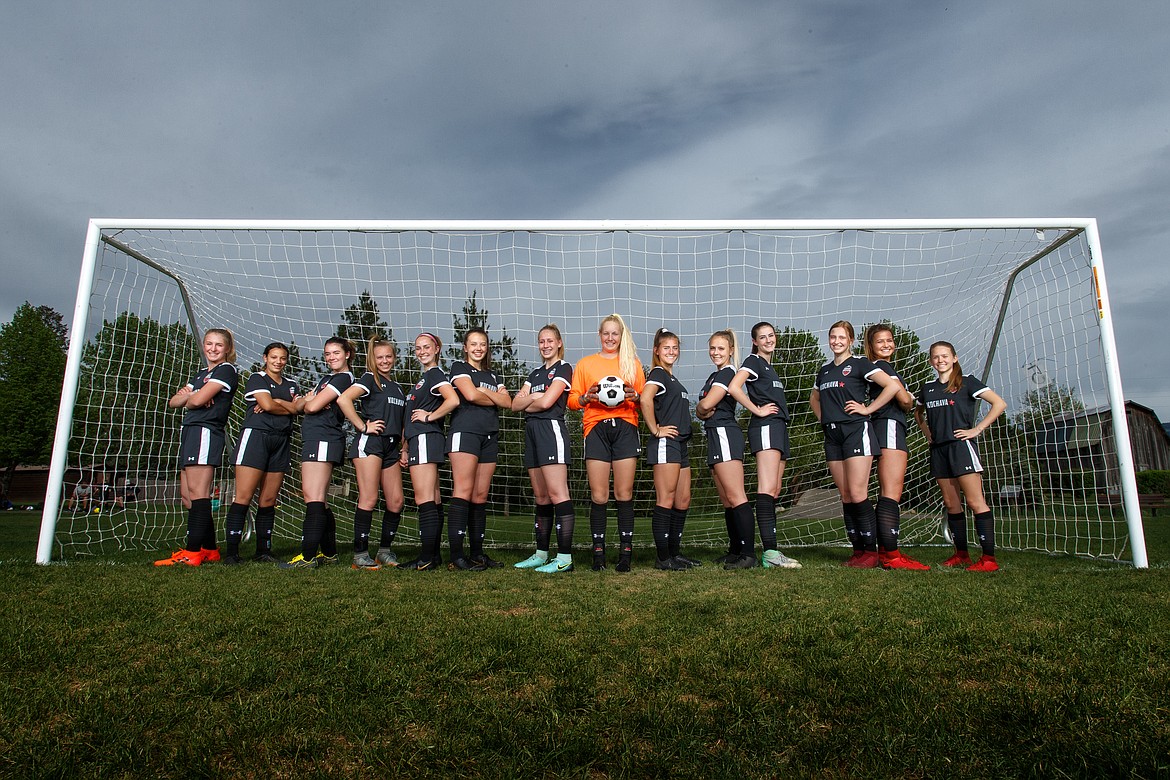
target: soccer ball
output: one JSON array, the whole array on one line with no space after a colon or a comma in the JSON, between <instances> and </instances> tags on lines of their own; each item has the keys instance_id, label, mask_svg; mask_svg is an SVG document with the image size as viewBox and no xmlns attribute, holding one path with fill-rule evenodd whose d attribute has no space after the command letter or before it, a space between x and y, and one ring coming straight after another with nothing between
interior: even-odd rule
<instances>
[{"instance_id":1,"label":"soccer ball","mask_svg":"<svg viewBox=\"0 0 1170 780\"><path fill-rule=\"evenodd\" d=\"M625 400L624 384L623 380L615 376L607 376L599 381L598 397L601 403L609 407L616 407Z\"/></svg>"}]
</instances>

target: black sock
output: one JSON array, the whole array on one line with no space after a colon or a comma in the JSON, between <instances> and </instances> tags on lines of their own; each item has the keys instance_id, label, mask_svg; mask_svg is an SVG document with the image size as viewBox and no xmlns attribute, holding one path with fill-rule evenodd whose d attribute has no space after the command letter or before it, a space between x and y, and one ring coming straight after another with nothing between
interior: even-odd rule
<instances>
[{"instance_id":1,"label":"black sock","mask_svg":"<svg viewBox=\"0 0 1170 780\"><path fill-rule=\"evenodd\" d=\"M435 502L435 509L437 520L437 529L433 541L430 557L436 562L441 561L441 541L445 520L445 515L444 504L441 502Z\"/></svg>"},{"instance_id":2,"label":"black sock","mask_svg":"<svg viewBox=\"0 0 1170 780\"><path fill-rule=\"evenodd\" d=\"M625 501L616 501L617 521L620 543L620 557L630 557L632 553L632 544L635 522L635 512L633 499Z\"/></svg>"},{"instance_id":3,"label":"black sock","mask_svg":"<svg viewBox=\"0 0 1170 780\"><path fill-rule=\"evenodd\" d=\"M756 493L756 518L761 540L761 545L764 551L777 550L777 544L775 497L765 493Z\"/></svg>"},{"instance_id":4,"label":"black sock","mask_svg":"<svg viewBox=\"0 0 1170 780\"><path fill-rule=\"evenodd\" d=\"M470 543L470 551L473 558L482 556L484 552L484 543L486 536L486 517L487 505L483 503L472 503L470 509L469 529Z\"/></svg>"},{"instance_id":5,"label":"black sock","mask_svg":"<svg viewBox=\"0 0 1170 780\"><path fill-rule=\"evenodd\" d=\"M681 548L681 541L685 525L688 509L682 509L672 508L670 522L670 552L672 556L679 555Z\"/></svg>"},{"instance_id":6,"label":"black sock","mask_svg":"<svg viewBox=\"0 0 1170 780\"><path fill-rule=\"evenodd\" d=\"M214 526L210 498L192 500L188 513L188 529L186 549L192 552L196 552L202 549L214 549L215 543ZM211 540L210 546L208 542L209 535Z\"/></svg>"},{"instance_id":7,"label":"black sock","mask_svg":"<svg viewBox=\"0 0 1170 780\"><path fill-rule=\"evenodd\" d=\"M388 510L383 515L380 538L380 548L387 548L391 547L395 538L401 519L401 511L395 512Z\"/></svg>"},{"instance_id":8,"label":"black sock","mask_svg":"<svg viewBox=\"0 0 1170 780\"><path fill-rule=\"evenodd\" d=\"M725 506L724 511L725 525L727 530L729 541L729 555L739 555L742 548L742 544L736 524L735 517L733 509Z\"/></svg>"},{"instance_id":9,"label":"black sock","mask_svg":"<svg viewBox=\"0 0 1170 780\"><path fill-rule=\"evenodd\" d=\"M322 501L324 517L324 522L320 545L321 551L325 556L329 557L336 556L338 552L336 530L337 530L335 517L331 508Z\"/></svg>"},{"instance_id":10,"label":"black sock","mask_svg":"<svg viewBox=\"0 0 1170 780\"><path fill-rule=\"evenodd\" d=\"M857 531L862 550L868 552L876 552L877 546L877 521L874 507L869 499L854 503L857 522Z\"/></svg>"},{"instance_id":11,"label":"black sock","mask_svg":"<svg viewBox=\"0 0 1170 780\"><path fill-rule=\"evenodd\" d=\"M877 521L878 544L889 553L898 550L898 536L900 528L900 507L898 502L889 497L881 496L878 500L875 510Z\"/></svg>"},{"instance_id":12,"label":"black sock","mask_svg":"<svg viewBox=\"0 0 1170 780\"><path fill-rule=\"evenodd\" d=\"M754 522L755 518L751 504L746 501L732 509L737 531L740 541L740 554L754 556L754 543L755 535Z\"/></svg>"},{"instance_id":13,"label":"black sock","mask_svg":"<svg viewBox=\"0 0 1170 780\"><path fill-rule=\"evenodd\" d=\"M968 540L965 513L961 512L952 514L948 513L947 520L953 543L957 552L968 552Z\"/></svg>"},{"instance_id":14,"label":"black sock","mask_svg":"<svg viewBox=\"0 0 1170 780\"><path fill-rule=\"evenodd\" d=\"M449 512L447 528L449 549L452 560L464 557L464 542L469 523L470 505L467 500L460 498L451 498L449 505Z\"/></svg>"},{"instance_id":15,"label":"black sock","mask_svg":"<svg viewBox=\"0 0 1170 780\"><path fill-rule=\"evenodd\" d=\"M534 511L534 533L537 550L548 553L549 549L555 510L553 504L537 504Z\"/></svg>"},{"instance_id":16,"label":"black sock","mask_svg":"<svg viewBox=\"0 0 1170 780\"><path fill-rule=\"evenodd\" d=\"M591 502L590 509L590 529L592 540L593 550L595 554L605 552L605 536L607 520L608 505Z\"/></svg>"},{"instance_id":17,"label":"black sock","mask_svg":"<svg viewBox=\"0 0 1170 780\"><path fill-rule=\"evenodd\" d=\"M355 510L354 525L354 553L368 552L369 546L369 538L372 525L373 514L373 510L364 510L359 508Z\"/></svg>"},{"instance_id":18,"label":"black sock","mask_svg":"<svg viewBox=\"0 0 1170 780\"><path fill-rule=\"evenodd\" d=\"M670 517L671 509L657 505L652 509L651 526L652 534L658 560L665 561L671 557L670 546Z\"/></svg>"},{"instance_id":19,"label":"black sock","mask_svg":"<svg viewBox=\"0 0 1170 780\"><path fill-rule=\"evenodd\" d=\"M862 549L859 538L855 503L849 502L842 502L842 506L844 525L847 538L855 552Z\"/></svg>"},{"instance_id":20,"label":"black sock","mask_svg":"<svg viewBox=\"0 0 1170 780\"><path fill-rule=\"evenodd\" d=\"M249 504L238 504L233 502L230 506L225 521L226 553L230 556L238 556L241 542L249 508Z\"/></svg>"},{"instance_id":21,"label":"black sock","mask_svg":"<svg viewBox=\"0 0 1170 780\"><path fill-rule=\"evenodd\" d=\"M572 500L557 503L553 508L559 554L571 554L573 537L575 522L575 510Z\"/></svg>"},{"instance_id":22,"label":"black sock","mask_svg":"<svg viewBox=\"0 0 1170 780\"><path fill-rule=\"evenodd\" d=\"M420 560L434 560L438 549L441 530L440 520L436 502L429 501L418 505L418 518L421 548L420 553Z\"/></svg>"},{"instance_id":23,"label":"black sock","mask_svg":"<svg viewBox=\"0 0 1170 780\"><path fill-rule=\"evenodd\" d=\"M272 539L274 528L276 511L275 506L262 506L257 509L256 516L256 554L270 554L272 549Z\"/></svg>"},{"instance_id":24,"label":"black sock","mask_svg":"<svg viewBox=\"0 0 1170 780\"><path fill-rule=\"evenodd\" d=\"M307 502L301 545L301 554L305 560L312 560L316 556L321 543L327 519L324 502Z\"/></svg>"},{"instance_id":25,"label":"black sock","mask_svg":"<svg viewBox=\"0 0 1170 780\"><path fill-rule=\"evenodd\" d=\"M995 541L994 520L992 511L989 509L985 512L974 515L975 526L983 555L994 557L995 553Z\"/></svg>"}]
</instances>

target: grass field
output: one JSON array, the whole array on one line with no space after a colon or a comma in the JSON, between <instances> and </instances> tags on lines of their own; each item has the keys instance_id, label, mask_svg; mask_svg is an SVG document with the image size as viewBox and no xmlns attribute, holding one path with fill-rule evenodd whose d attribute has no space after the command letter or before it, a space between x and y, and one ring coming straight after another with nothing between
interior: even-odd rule
<instances>
[{"instance_id":1,"label":"grass field","mask_svg":"<svg viewBox=\"0 0 1170 780\"><path fill-rule=\"evenodd\" d=\"M0 514L0 664L0 773L14 777L72 776L734 777L1156 777L1170 774L1170 520L1147 518L1150 571L1064 557L1005 552L997 575L842 570L840 550L805 550L800 571L653 572L647 550L629 575L581 569L558 577L506 569L477 573L357 572L341 565L302 573L257 566L156 569L145 552L98 561L41 567L33 564L39 517L31 513ZM929 564L946 557L939 547L914 551ZM528 553L500 551L509 563Z\"/></svg>"}]
</instances>

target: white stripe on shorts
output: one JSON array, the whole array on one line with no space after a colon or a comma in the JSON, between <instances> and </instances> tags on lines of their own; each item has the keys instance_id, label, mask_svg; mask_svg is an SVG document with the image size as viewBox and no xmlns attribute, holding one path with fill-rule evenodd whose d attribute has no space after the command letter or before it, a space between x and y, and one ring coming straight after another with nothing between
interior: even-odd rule
<instances>
[{"instance_id":1,"label":"white stripe on shorts","mask_svg":"<svg viewBox=\"0 0 1170 780\"><path fill-rule=\"evenodd\" d=\"M369 442L369 435L362 433L359 438L357 448L358 457L367 457L368 454L366 450L367 443Z\"/></svg>"},{"instance_id":2,"label":"white stripe on shorts","mask_svg":"<svg viewBox=\"0 0 1170 780\"><path fill-rule=\"evenodd\" d=\"M727 434L727 430L724 426L716 428L717 440L721 456L721 460L724 462L731 460L731 455L729 442Z\"/></svg>"},{"instance_id":3,"label":"white stripe on shorts","mask_svg":"<svg viewBox=\"0 0 1170 780\"><path fill-rule=\"evenodd\" d=\"M657 454L656 463L661 464L665 464L667 461L667 441L664 437L657 440Z\"/></svg>"},{"instance_id":4,"label":"white stripe on shorts","mask_svg":"<svg viewBox=\"0 0 1170 780\"><path fill-rule=\"evenodd\" d=\"M892 449L896 448L898 440L897 437L897 422L893 419L886 419L886 425L887 429L886 436L886 443L888 447Z\"/></svg>"},{"instance_id":5,"label":"white stripe on shorts","mask_svg":"<svg viewBox=\"0 0 1170 780\"><path fill-rule=\"evenodd\" d=\"M203 427L199 427L200 439L199 453L197 462L204 465L209 463L210 443L211 433L210 429Z\"/></svg>"},{"instance_id":6,"label":"white stripe on shorts","mask_svg":"<svg viewBox=\"0 0 1170 780\"><path fill-rule=\"evenodd\" d=\"M549 423L551 427L556 444L557 464L563 464L567 463L566 452L566 443L563 437L561 426L554 420L550 420Z\"/></svg>"},{"instance_id":7,"label":"white stripe on shorts","mask_svg":"<svg viewBox=\"0 0 1170 780\"><path fill-rule=\"evenodd\" d=\"M249 428L245 428L242 434L236 459L236 465L242 465L244 461L244 457L246 452L251 433L253 429Z\"/></svg>"},{"instance_id":8,"label":"white stripe on shorts","mask_svg":"<svg viewBox=\"0 0 1170 780\"><path fill-rule=\"evenodd\" d=\"M451 450L454 452L461 452L460 446L461 442L461 432L452 432L451 445Z\"/></svg>"},{"instance_id":9,"label":"white stripe on shorts","mask_svg":"<svg viewBox=\"0 0 1170 780\"><path fill-rule=\"evenodd\" d=\"M418 464L425 464L430 462L427 456L427 446L428 436L424 433L417 437L418 445Z\"/></svg>"},{"instance_id":10,"label":"white stripe on shorts","mask_svg":"<svg viewBox=\"0 0 1170 780\"><path fill-rule=\"evenodd\" d=\"M862 456L873 456L871 432L870 426L871 424L869 420L864 421L863 440L863 447Z\"/></svg>"},{"instance_id":11,"label":"white stripe on shorts","mask_svg":"<svg viewBox=\"0 0 1170 780\"><path fill-rule=\"evenodd\" d=\"M762 449L765 450L772 449L770 438L771 428L769 425L765 425L761 430L762 435L761 439Z\"/></svg>"},{"instance_id":12,"label":"white stripe on shorts","mask_svg":"<svg viewBox=\"0 0 1170 780\"><path fill-rule=\"evenodd\" d=\"M319 441L317 449L317 458L318 462L325 462L328 460L329 452L329 443L324 441Z\"/></svg>"},{"instance_id":13,"label":"white stripe on shorts","mask_svg":"<svg viewBox=\"0 0 1170 780\"><path fill-rule=\"evenodd\" d=\"M970 440L966 440L965 443L969 452L973 466L974 471L977 473L983 472L983 468L976 449Z\"/></svg>"}]
</instances>

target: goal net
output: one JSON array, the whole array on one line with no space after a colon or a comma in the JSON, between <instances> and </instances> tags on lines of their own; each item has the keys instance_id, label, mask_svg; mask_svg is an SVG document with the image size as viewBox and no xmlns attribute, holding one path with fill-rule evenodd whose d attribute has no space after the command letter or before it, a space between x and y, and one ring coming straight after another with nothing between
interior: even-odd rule
<instances>
[{"instance_id":1,"label":"goal net","mask_svg":"<svg viewBox=\"0 0 1170 780\"><path fill-rule=\"evenodd\" d=\"M839 508L808 399L816 371L827 359L827 327L839 318L851 321L859 333L870 323L891 322L899 344L895 364L914 392L930 377L927 348L936 339L953 342L965 373L974 373L1006 399L1009 412L981 437L985 492L996 511L999 546L1146 563L1125 419L1094 220L1048 220L984 222L496 223L220 223L94 220L90 226L38 558L173 548L182 541L185 527L175 462L181 413L167 410L165 400L199 368L201 332L210 327L227 327L235 333L240 371L257 370L264 345L281 340L294 349L288 372L306 388L318 377L323 340L340 332L358 343L378 331L397 341L402 358L396 378L407 383L418 373L407 348L420 330L434 332L444 340L444 365L461 356L459 337L470 324L487 326L495 360L513 394L538 362L536 332L548 322L560 325L570 363L599 350L598 324L611 311L623 315L649 368L653 333L663 325L681 336L682 354L675 371L694 401L711 369L705 346L712 331L731 327L739 336L743 356L750 350L750 327L761 320L777 327L776 368L786 385L792 440L778 523L782 548L844 544ZM522 457L522 419L506 412L501 417L501 454L489 504L489 544L530 546L532 501ZM944 544L945 513L927 467L927 445L911 424L911 454L903 503L903 544ZM684 543L716 547L726 543L722 510L705 464L704 439L696 425L692 446L693 500ZM304 512L295 462L282 491L276 525L277 548L295 546ZM343 541L350 532L356 489L351 466L336 470L330 495ZM648 516L654 500L651 468L639 465L636 546L650 546ZM571 489L579 508L588 507L579 417L569 413L575 448ZM219 530L234 487L230 467L218 472ZM66 501L77 481L93 482L95 501L84 511ZM417 527L408 481L402 539L408 546ZM239 395L227 436L233 447L244 409ZM754 493L754 463L747 456L748 494Z\"/></svg>"}]
</instances>

